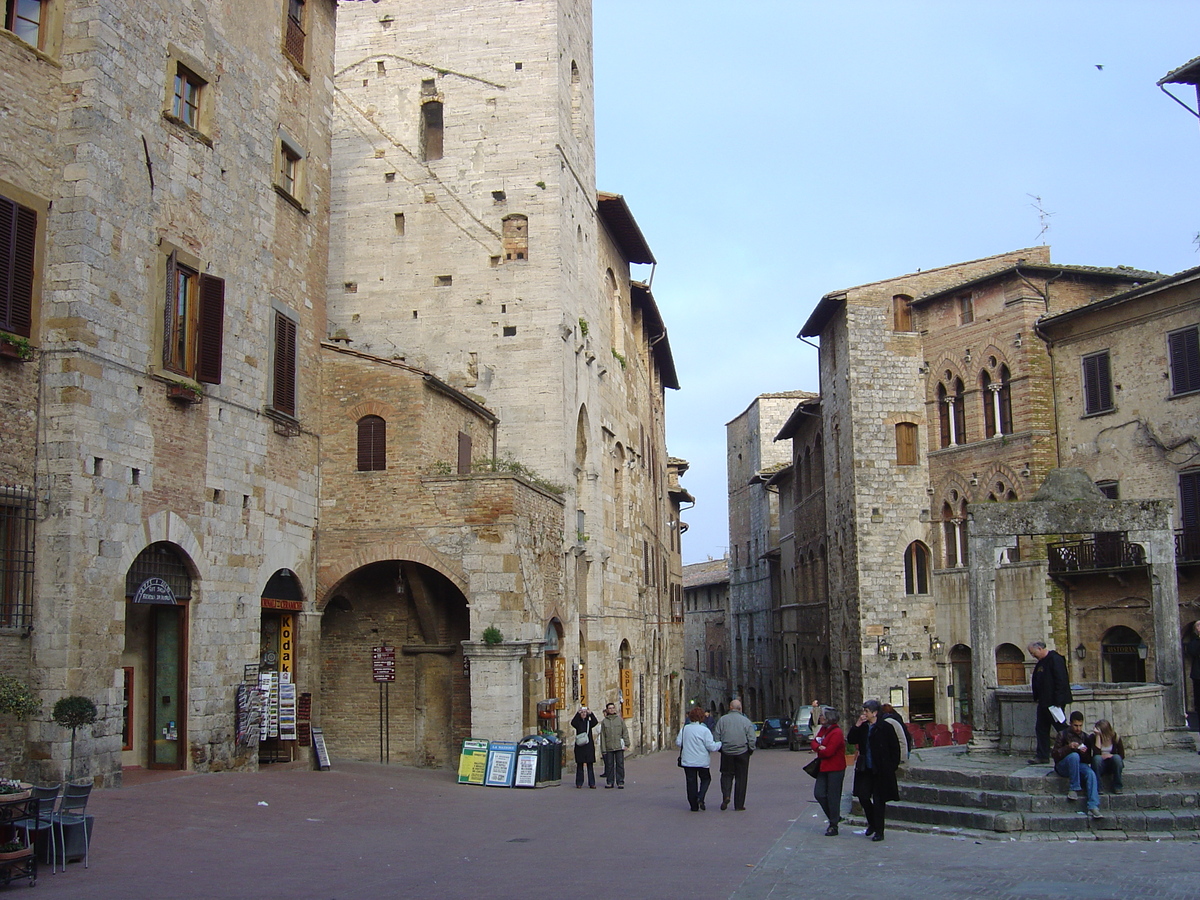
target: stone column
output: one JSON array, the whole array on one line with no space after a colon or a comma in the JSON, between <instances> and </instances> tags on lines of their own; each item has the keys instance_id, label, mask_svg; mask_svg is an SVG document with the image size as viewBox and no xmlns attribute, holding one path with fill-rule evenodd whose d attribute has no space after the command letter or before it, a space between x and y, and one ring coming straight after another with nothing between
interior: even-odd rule
<instances>
[{"instance_id":1,"label":"stone column","mask_svg":"<svg viewBox=\"0 0 1200 900\"><path fill-rule=\"evenodd\" d=\"M1164 721L1167 728L1186 728L1184 673L1181 654L1179 648L1181 630L1179 616L1174 543L1174 534L1171 530L1155 529L1128 533L1129 540L1146 548L1150 567L1149 575L1154 634L1154 670L1152 679L1163 686Z\"/></svg>"},{"instance_id":2,"label":"stone column","mask_svg":"<svg viewBox=\"0 0 1200 900\"><path fill-rule=\"evenodd\" d=\"M497 644L469 641L462 641L464 652L470 666L471 710L471 736L478 739L516 741L523 737L524 713L524 671L523 660L530 654L530 641L501 642Z\"/></svg>"},{"instance_id":3,"label":"stone column","mask_svg":"<svg viewBox=\"0 0 1200 900\"><path fill-rule=\"evenodd\" d=\"M998 680L995 659L996 627L996 571L1001 550L1015 546L1016 537L971 533L968 546L970 639L972 652L972 705L975 735L987 734L989 740L994 740L999 730L999 711L994 689Z\"/></svg>"}]
</instances>

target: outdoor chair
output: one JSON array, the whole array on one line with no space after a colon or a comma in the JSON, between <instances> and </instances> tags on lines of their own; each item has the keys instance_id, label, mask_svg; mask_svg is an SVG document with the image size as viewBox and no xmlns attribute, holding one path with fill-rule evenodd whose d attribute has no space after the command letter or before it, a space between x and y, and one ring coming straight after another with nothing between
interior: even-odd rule
<instances>
[{"instance_id":1,"label":"outdoor chair","mask_svg":"<svg viewBox=\"0 0 1200 900\"><path fill-rule=\"evenodd\" d=\"M52 819L53 827L57 828L57 845L61 852L62 865L65 872L67 858L65 829L69 826L79 825L83 831L85 869L89 864L89 838L87 824L86 807L93 784L78 784L66 783L63 788L63 793L59 806Z\"/></svg>"},{"instance_id":2,"label":"outdoor chair","mask_svg":"<svg viewBox=\"0 0 1200 900\"><path fill-rule=\"evenodd\" d=\"M947 731L938 731L934 735L932 746L937 747L948 746L952 746L952 739L950 733Z\"/></svg>"},{"instance_id":3,"label":"outdoor chair","mask_svg":"<svg viewBox=\"0 0 1200 900\"><path fill-rule=\"evenodd\" d=\"M913 723L907 723L905 727L911 737L913 749L920 749L924 747L926 743L925 733L920 726Z\"/></svg>"},{"instance_id":4,"label":"outdoor chair","mask_svg":"<svg viewBox=\"0 0 1200 900\"><path fill-rule=\"evenodd\" d=\"M952 737L955 744L962 745L968 744L971 740L973 735L973 729L968 725L960 723L955 723L952 729Z\"/></svg>"},{"instance_id":5,"label":"outdoor chair","mask_svg":"<svg viewBox=\"0 0 1200 900\"><path fill-rule=\"evenodd\" d=\"M60 790L59 784L52 786L33 786L32 791L32 799L34 803L31 814L13 821L12 826L25 832L29 844L35 844L38 835L45 830L49 836L50 856L53 874L55 870L55 843L52 825L52 819Z\"/></svg>"}]
</instances>

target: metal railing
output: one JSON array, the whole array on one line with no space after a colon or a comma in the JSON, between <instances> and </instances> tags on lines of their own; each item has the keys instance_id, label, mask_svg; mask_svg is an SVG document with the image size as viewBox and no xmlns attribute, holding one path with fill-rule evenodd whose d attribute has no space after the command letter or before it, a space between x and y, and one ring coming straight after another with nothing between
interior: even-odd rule
<instances>
[{"instance_id":1,"label":"metal railing","mask_svg":"<svg viewBox=\"0 0 1200 900\"><path fill-rule=\"evenodd\" d=\"M1050 573L1079 572L1142 567L1146 565L1145 550L1138 544L1129 542L1121 535L1098 535L1095 539L1048 544L1047 549Z\"/></svg>"}]
</instances>

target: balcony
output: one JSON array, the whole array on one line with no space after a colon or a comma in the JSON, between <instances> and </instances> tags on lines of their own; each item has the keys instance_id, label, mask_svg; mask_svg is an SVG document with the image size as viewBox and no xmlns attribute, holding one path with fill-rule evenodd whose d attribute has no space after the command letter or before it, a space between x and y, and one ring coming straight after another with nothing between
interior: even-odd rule
<instances>
[{"instance_id":1,"label":"balcony","mask_svg":"<svg viewBox=\"0 0 1200 900\"><path fill-rule=\"evenodd\" d=\"M1200 529L1182 529L1175 532L1175 553L1177 565L1193 565L1200 564Z\"/></svg>"},{"instance_id":2,"label":"balcony","mask_svg":"<svg viewBox=\"0 0 1200 900\"><path fill-rule=\"evenodd\" d=\"M1127 541L1123 534L1098 534L1093 539L1058 543L1047 545L1049 571L1052 576L1091 573L1107 573L1123 570L1142 568L1146 566L1145 551L1140 545ZM1199 541L1196 549L1200 549Z\"/></svg>"}]
</instances>

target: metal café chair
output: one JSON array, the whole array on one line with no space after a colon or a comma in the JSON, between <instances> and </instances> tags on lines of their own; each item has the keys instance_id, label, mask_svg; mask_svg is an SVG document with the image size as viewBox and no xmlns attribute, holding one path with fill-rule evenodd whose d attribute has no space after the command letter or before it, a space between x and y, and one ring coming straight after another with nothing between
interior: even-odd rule
<instances>
[{"instance_id":1,"label":"metal caf\u00e9 chair","mask_svg":"<svg viewBox=\"0 0 1200 900\"><path fill-rule=\"evenodd\" d=\"M49 834L50 856L52 867L52 875L55 871L55 842L52 824L52 818L60 790L59 784L50 786L33 786L32 795L33 804L30 808L31 813L12 822L12 827L24 830L28 842L32 845L36 844L37 835L44 831Z\"/></svg>"},{"instance_id":2,"label":"metal caf\u00e9 chair","mask_svg":"<svg viewBox=\"0 0 1200 900\"><path fill-rule=\"evenodd\" d=\"M87 825L86 808L92 787L91 782L84 784L64 783L62 796L57 810L52 817L52 830L57 827L58 837L58 847L61 852L62 865L65 872L67 863L65 829L69 826L79 825L83 831L84 849L84 864L87 869L89 862L89 839Z\"/></svg>"}]
</instances>

